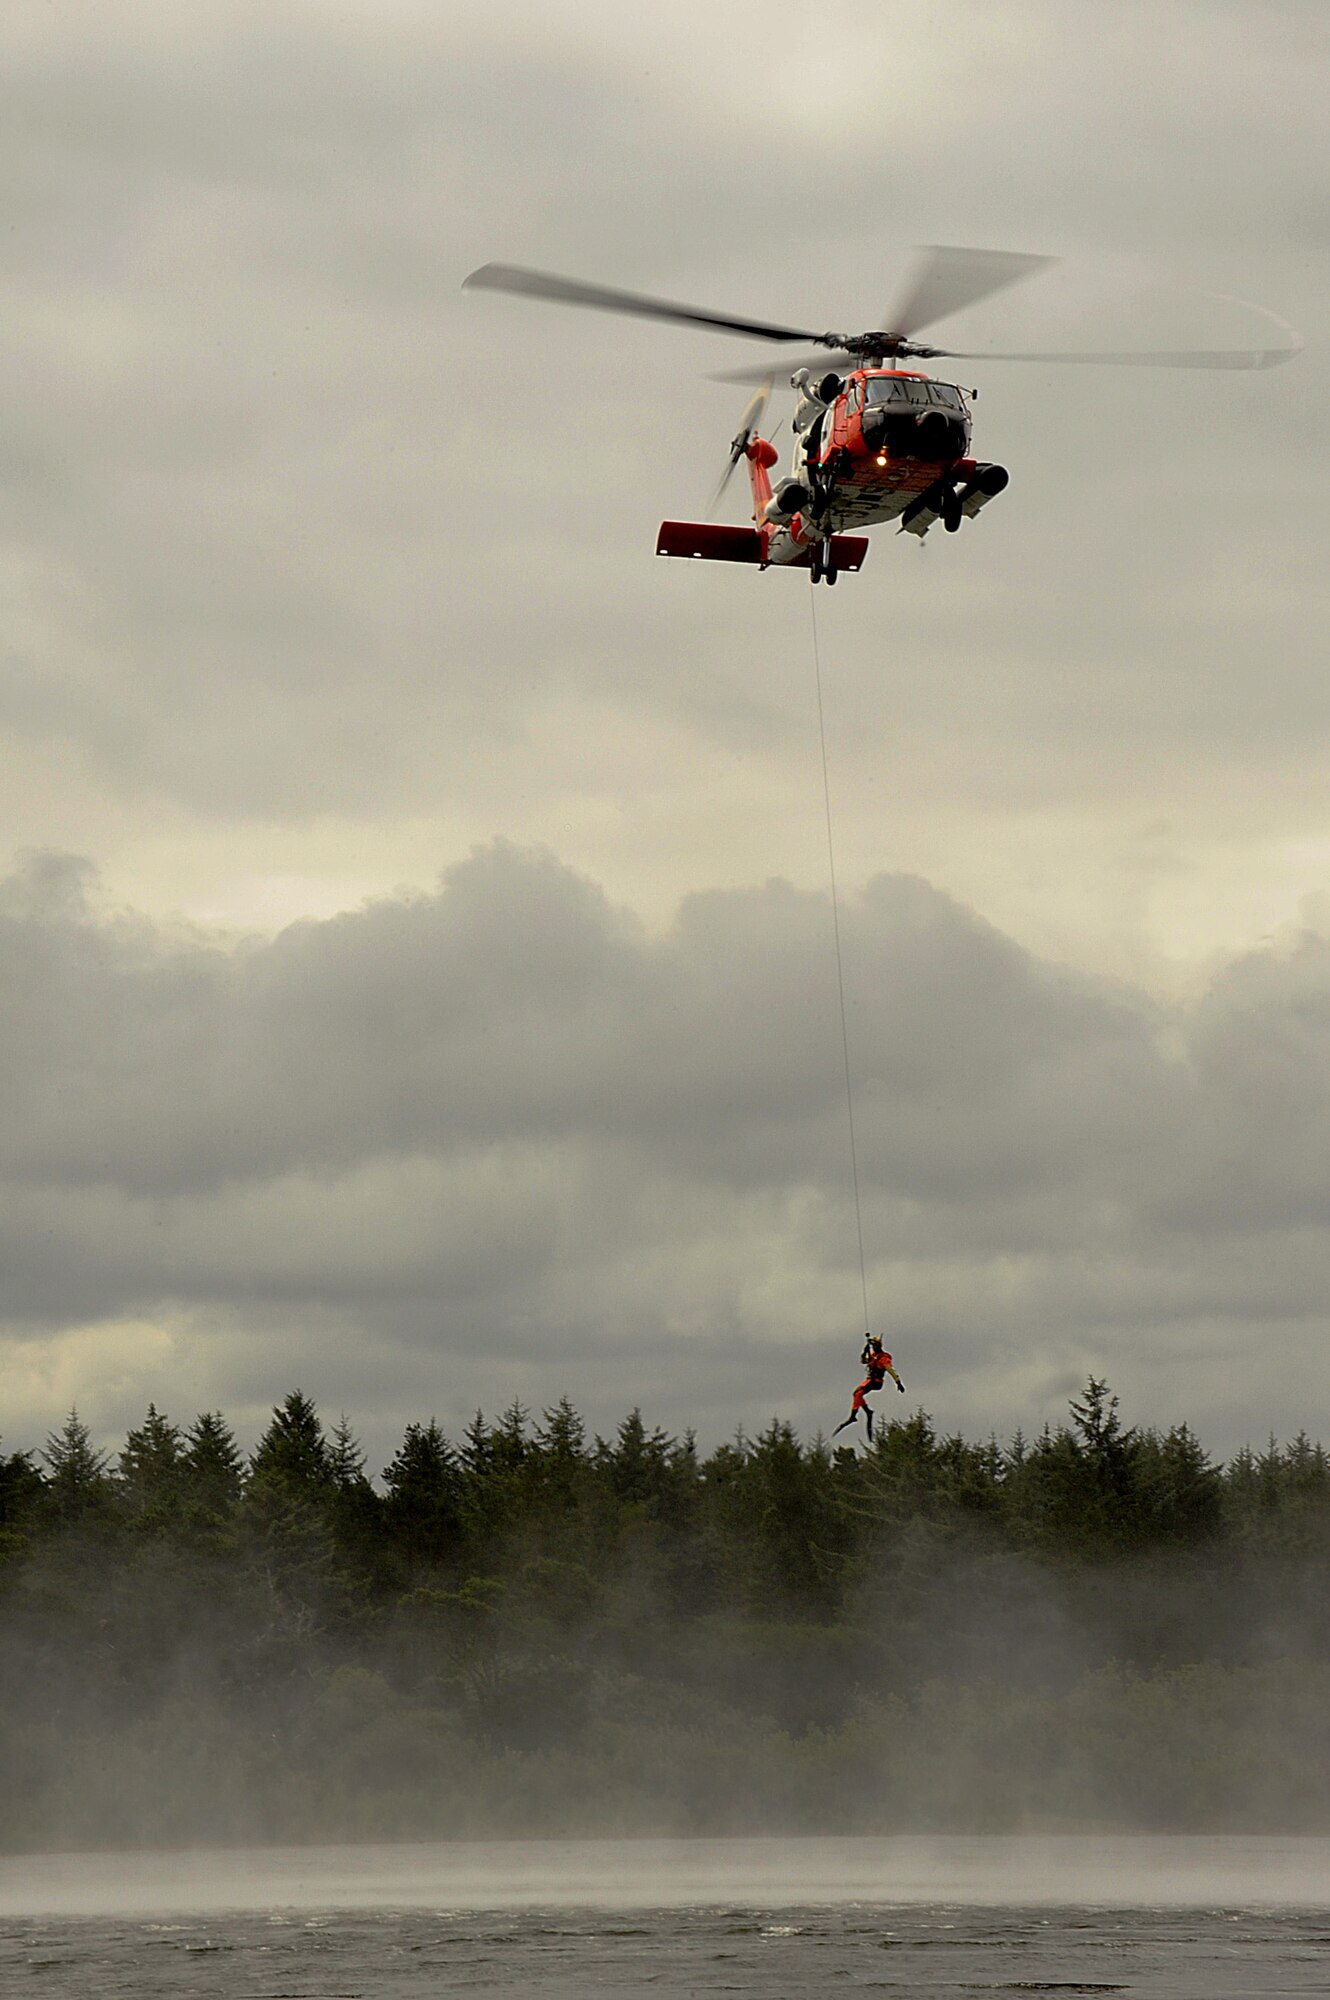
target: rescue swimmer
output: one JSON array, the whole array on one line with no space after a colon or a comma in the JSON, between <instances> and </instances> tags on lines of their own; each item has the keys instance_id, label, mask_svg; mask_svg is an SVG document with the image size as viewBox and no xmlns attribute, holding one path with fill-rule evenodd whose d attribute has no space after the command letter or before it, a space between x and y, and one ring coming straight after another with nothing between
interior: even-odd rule
<instances>
[{"instance_id":1,"label":"rescue swimmer","mask_svg":"<svg viewBox=\"0 0 1330 2000\"><path fill-rule=\"evenodd\" d=\"M884 1349L881 1338L869 1334L859 1359L866 1370L865 1378L855 1390L850 1413L832 1433L833 1437L847 1427L856 1423L861 1408L866 1416L868 1440L873 1441L873 1412L866 1400L867 1396L881 1389L889 1373L901 1394L905 1393L905 1385L894 1368L891 1354Z\"/></svg>"}]
</instances>

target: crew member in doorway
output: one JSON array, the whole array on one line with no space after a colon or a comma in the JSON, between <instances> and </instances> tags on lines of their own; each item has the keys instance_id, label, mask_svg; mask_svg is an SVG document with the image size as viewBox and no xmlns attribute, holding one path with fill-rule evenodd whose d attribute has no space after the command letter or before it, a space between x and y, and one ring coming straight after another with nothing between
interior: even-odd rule
<instances>
[{"instance_id":1,"label":"crew member in doorway","mask_svg":"<svg viewBox=\"0 0 1330 2000\"><path fill-rule=\"evenodd\" d=\"M850 1413L832 1433L833 1437L845 1428L857 1422L858 1414L862 1408L866 1418L868 1439L871 1443L873 1432L873 1412L866 1400L867 1396L882 1388L886 1375L890 1374L900 1392L905 1393L905 1385L894 1369L891 1354L884 1349L880 1338L869 1334L861 1355L861 1361L866 1370L865 1378L855 1390Z\"/></svg>"}]
</instances>

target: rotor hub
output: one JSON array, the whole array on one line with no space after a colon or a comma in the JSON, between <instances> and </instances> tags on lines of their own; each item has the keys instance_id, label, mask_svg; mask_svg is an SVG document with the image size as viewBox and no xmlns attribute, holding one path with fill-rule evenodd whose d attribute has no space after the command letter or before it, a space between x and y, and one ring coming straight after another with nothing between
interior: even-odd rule
<instances>
[{"instance_id":1,"label":"rotor hub","mask_svg":"<svg viewBox=\"0 0 1330 2000\"><path fill-rule=\"evenodd\" d=\"M820 337L821 344L838 349L872 365L879 365L886 360L929 359L937 357L940 351L900 333L881 330L854 335L827 334Z\"/></svg>"}]
</instances>

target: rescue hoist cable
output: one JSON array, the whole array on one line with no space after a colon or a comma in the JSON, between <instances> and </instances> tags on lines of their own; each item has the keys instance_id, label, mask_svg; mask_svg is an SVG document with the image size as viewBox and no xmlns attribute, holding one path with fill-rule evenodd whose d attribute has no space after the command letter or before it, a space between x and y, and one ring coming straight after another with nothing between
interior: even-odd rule
<instances>
[{"instance_id":1,"label":"rescue hoist cable","mask_svg":"<svg viewBox=\"0 0 1330 2000\"><path fill-rule=\"evenodd\" d=\"M851 1070L833 832L833 825L816 611L816 590L810 587L809 599L812 622L813 656L824 797L825 816L845 1088L848 1134L865 1329L870 1325Z\"/></svg>"}]
</instances>

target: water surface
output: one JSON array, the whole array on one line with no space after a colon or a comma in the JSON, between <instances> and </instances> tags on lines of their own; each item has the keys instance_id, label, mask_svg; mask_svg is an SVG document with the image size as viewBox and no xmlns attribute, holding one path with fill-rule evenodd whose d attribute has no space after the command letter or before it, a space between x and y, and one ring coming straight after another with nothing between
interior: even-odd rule
<instances>
[{"instance_id":1,"label":"water surface","mask_svg":"<svg viewBox=\"0 0 1330 2000\"><path fill-rule=\"evenodd\" d=\"M225 1995L225 2000L371 2000L476 1993L555 1997L730 1994L795 2000L836 1991L929 1996L1120 1994L1142 2000L1244 2000L1330 1991L1330 1841L1289 1839L952 1839L922 1840L514 1842L117 1856L16 1857L0 1863L0 1991L65 2000Z\"/></svg>"}]
</instances>

